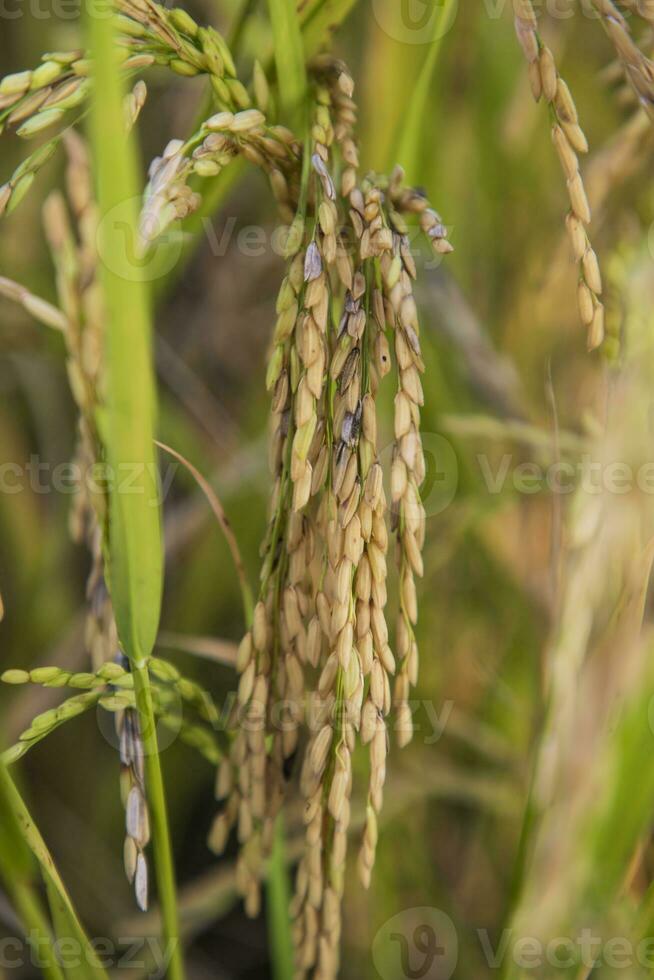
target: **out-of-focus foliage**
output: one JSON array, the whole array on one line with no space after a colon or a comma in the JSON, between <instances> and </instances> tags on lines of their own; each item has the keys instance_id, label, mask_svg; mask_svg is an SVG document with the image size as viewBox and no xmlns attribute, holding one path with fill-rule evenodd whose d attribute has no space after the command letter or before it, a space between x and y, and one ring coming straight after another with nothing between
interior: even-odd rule
<instances>
[{"instance_id":1,"label":"out-of-focus foliage","mask_svg":"<svg viewBox=\"0 0 654 980\"><path fill-rule=\"evenodd\" d=\"M421 660L414 741L402 753L393 748L373 886L365 893L353 877L345 893L343 980L377 977L372 941L388 919L411 908L438 908L453 921L458 937L458 977L497 976L489 962L524 895L563 871L539 847L556 847L558 824L546 826L532 866L530 819L539 820L530 785L547 711L549 653L571 572L559 576L575 545L570 493L554 493L541 476L550 463L577 462L604 421L606 395L616 384L601 355L587 356L576 310L576 275L562 223L567 204L545 106L534 105L512 24L512 4L458 4L441 44L422 118L414 173L447 221L455 251L444 269L416 239L424 272L419 293L428 376L423 431L431 466L425 502L428 524L418 632ZM267 497L265 359L283 261L274 247L276 219L260 177L251 170L234 181L213 219L188 223L201 234L158 295L154 322L162 438L213 480L233 526L251 581L256 582ZM65 465L73 452L75 412L70 400L60 337L0 300L0 586L6 610L0 633L2 668L53 664L84 671L83 615L87 554L68 541ZM91 937L154 936L154 915L137 916L120 866L124 820L118 790L118 759L111 726L92 711L55 733L20 762L19 782ZM571 2L568 17L544 18L541 27L572 90L592 149L584 166L593 214L593 243L609 274L605 298L614 324L631 304L645 308L654 263L650 250L652 140L601 74L614 55L597 21ZM638 699L616 727L616 742L597 741L615 790L594 810L582 793L578 802L588 817L565 842L573 869L579 861L578 903L561 929L582 929L589 888L595 893L589 923L606 938L650 934L651 916L644 904L653 866L648 838L652 736ZM164 739L163 763L191 977L267 977L270 957L263 920L248 922L234 901L230 860L211 857L204 842L214 812L212 767L181 741ZM187 471L164 458L166 558L162 634L191 634L238 641L243 629L238 586L220 530ZM398 21L395 0L357 4L333 44L356 78L364 166L381 170L392 164L429 47L413 21ZM41 173L30 195L0 228L0 272L53 299L53 280L40 229L40 205L62 173L56 156ZM65 6L23 3L0 18L0 75L32 66L43 51L76 46L80 25ZM152 159L169 138L186 135L203 99L202 84L154 74L140 127L143 160ZM610 548L601 553L604 609L592 608L594 675L585 678L584 695L598 698L603 682L631 687L607 667L626 641L610 633L603 654L599 640L625 586ZM58 702L58 690L29 687L0 689L0 737L9 745L36 713ZM239 59L270 61L272 45L265 3L249 3L239 36ZM231 668L169 648L166 655L213 692L219 705L234 685ZM238 4L198 0L191 13L229 33ZM636 827L617 840L611 832L632 807L632 787L648 767ZM24 147L3 135L0 181L18 165ZM0 903L0 934L15 935L15 923L6 903ZM607 860L606 875L588 875L584 847L597 863ZM291 856L302 829L299 817L288 830ZM618 389L618 398L645 398L640 386ZM389 402L383 444L393 437ZM648 404L634 422L647 426Z\"/></svg>"}]
</instances>

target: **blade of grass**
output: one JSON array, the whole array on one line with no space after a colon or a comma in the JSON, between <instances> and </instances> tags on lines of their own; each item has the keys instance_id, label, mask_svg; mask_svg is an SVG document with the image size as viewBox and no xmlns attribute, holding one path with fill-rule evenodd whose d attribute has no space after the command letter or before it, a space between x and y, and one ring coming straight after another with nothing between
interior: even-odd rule
<instances>
[{"instance_id":1,"label":"blade of grass","mask_svg":"<svg viewBox=\"0 0 654 980\"><path fill-rule=\"evenodd\" d=\"M272 29L280 104L283 114L292 125L296 125L301 119L301 111L307 84L304 51L301 28L294 0L267 0Z\"/></svg>"},{"instance_id":2,"label":"blade of grass","mask_svg":"<svg viewBox=\"0 0 654 980\"><path fill-rule=\"evenodd\" d=\"M553 935L576 937L589 927L600 934L618 898L638 846L647 839L654 807L654 771L650 764L653 739L651 716L654 682L650 640L648 659L636 689L624 705L613 730L608 733L594 766L598 775L596 783L598 790L576 825L573 849L575 860L567 867L566 880L555 893L561 899L556 906L559 918L555 921L549 920L543 939L548 942ZM576 954L559 974L572 980L589 974L585 971L578 973L583 964ZM502 976L507 980L517 980L523 974L508 956ZM526 935L523 921L515 928L518 935ZM652 924L643 921L640 927Z\"/></svg>"},{"instance_id":3,"label":"blade of grass","mask_svg":"<svg viewBox=\"0 0 654 980\"><path fill-rule=\"evenodd\" d=\"M458 8L457 0L440 0L440 10L434 18L433 33L428 52L419 74L418 80L412 92L395 145L395 159L389 161L389 170L396 163L400 163L405 171L409 182L416 182L420 172L420 157L424 139L432 128L427 124L428 114L428 99L442 41L449 28Z\"/></svg>"},{"instance_id":4,"label":"blade of grass","mask_svg":"<svg viewBox=\"0 0 654 980\"><path fill-rule=\"evenodd\" d=\"M342 24L355 5L356 0L318 0L314 3L302 5L302 11L298 14L302 27L302 33L306 57L310 58L323 46L327 37Z\"/></svg>"},{"instance_id":5,"label":"blade of grass","mask_svg":"<svg viewBox=\"0 0 654 980\"><path fill-rule=\"evenodd\" d=\"M74 942L80 954L74 958L78 965L66 969L66 974L84 980L99 980L108 977L97 960L95 952L86 935L46 845L4 764L0 760L0 871L28 932L38 944L37 951L44 958L43 971L46 977L61 980L63 975L54 952L50 930L39 901L29 881L31 860L28 852L37 860L45 883L57 938Z\"/></svg>"},{"instance_id":6,"label":"blade of grass","mask_svg":"<svg viewBox=\"0 0 654 980\"><path fill-rule=\"evenodd\" d=\"M63 973L52 952L52 934L48 920L32 881L33 859L27 846L21 836L20 827L10 806L4 800L0 812L0 831L3 845L0 849L0 878L4 883L6 891L23 925L27 940L37 952L41 947L44 952L43 973L47 980L63 980ZM4 796L0 779L0 799Z\"/></svg>"},{"instance_id":7,"label":"blade of grass","mask_svg":"<svg viewBox=\"0 0 654 980\"><path fill-rule=\"evenodd\" d=\"M160 613L162 581L162 548L155 451L152 437L155 409L151 357L151 331L148 295L137 264L128 252L134 242L139 194L136 153L132 140L125 137L122 106L122 81L117 71L111 23L93 5L89 19L90 46L95 55L96 84L94 88L91 134L101 215L100 230L101 273L108 323L106 358L108 390L104 430L108 460L113 484L110 488L109 559L111 591L119 635L129 655L142 664L154 645Z\"/></svg>"},{"instance_id":8,"label":"blade of grass","mask_svg":"<svg viewBox=\"0 0 654 980\"><path fill-rule=\"evenodd\" d=\"M252 621L254 603L251 589L246 575L244 566L237 540L228 518L218 496L207 480L193 464L180 453L166 444L157 440L155 444L168 453L185 467L192 476L204 494L222 530L230 551L239 582L242 599L245 623L249 626Z\"/></svg>"},{"instance_id":9,"label":"blade of grass","mask_svg":"<svg viewBox=\"0 0 654 980\"><path fill-rule=\"evenodd\" d=\"M91 116L91 138L101 216L102 281L108 320L106 355L107 381L107 414L102 426L111 474L107 564L108 577L120 640L131 662L144 749L155 855L155 865L167 950L171 956L169 975L172 980L181 980L183 974L174 873L163 783L147 663L156 638L160 612L163 570L161 523L154 442L155 403L148 294L136 263L130 261L127 247L135 242L139 200L136 150L131 140L125 136L122 105L123 91L111 21L107 17L101 0L93 0L88 9L87 30L94 61L95 82ZM130 473L129 493L120 483Z\"/></svg>"},{"instance_id":10,"label":"blade of grass","mask_svg":"<svg viewBox=\"0 0 654 980\"><path fill-rule=\"evenodd\" d=\"M273 980L291 980L295 974L293 944L289 912L290 896L290 886L286 856L285 835L283 819L280 815L277 819L272 853L269 864L267 891L270 910L268 917L268 930L271 953Z\"/></svg>"}]
</instances>

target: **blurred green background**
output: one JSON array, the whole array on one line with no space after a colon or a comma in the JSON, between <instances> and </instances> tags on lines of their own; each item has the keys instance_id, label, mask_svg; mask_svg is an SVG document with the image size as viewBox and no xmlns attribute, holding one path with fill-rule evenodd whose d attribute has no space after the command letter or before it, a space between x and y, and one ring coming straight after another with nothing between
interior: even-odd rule
<instances>
[{"instance_id":1,"label":"blurred green background","mask_svg":"<svg viewBox=\"0 0 654 980\"><path fill-rule=\"evenodd\" d=\"M418 635L422 657L416 737L405 751L392 750L377 861L370 893L361 890L353 870L346 891L342 977L351 980L377 977L371 951L375 934L392 916L415 907L439 908L454 921L459 943L458 978L491 976L478 930L495 946L509 914L534 735L542 717L542 656L553 611L551 543L553 507L549 493L519 494L510 477L517 464L552 459L551 381L561 431L579 434L602 386L602 359L587 356L575 305L575 271L564 236L565 188L550 140L547 108L533 103L512 24L512 4L461 4L442 46L422 127L418 181L448 224L455 253L442 264L427 262L418 283L426 360L424 431L436 474L444 458L457 492L444 502L436 479L425 503L429 514ZM234 527L253 585L258 575L258 547L265 528L267 498L265 360L283 262L268 244L254 256L242 235L249 226L262 226L267 244L277 222L265 181L250 169L236 182L217 214L205 226L189 259L158 292L156 320L161 439L186 455L215 484ZM118 757L107 724L92 713L60 729L26 756L14 771L92 936L147 936L154 920L137 915L121 862L124 817L118 791ZM36 490L27 483L19 492L0 492L0 588L7 611L0 629L0 668L58 664L86 669L82 633L88 555L67 536L68 495ZM600 75L613 56L599 25L570 2L570 15L543 20L543 31L575 96L592 151L585 171L595 214L590 236L605 265L625 244L641 242L651 220L651 136L642 128L613 143L634 112ZM270 975L265 920L247 921L232 895L232 851L218 861L204 845L215 807L211 766L176 740L162 754L192 978L263 978ZM76 415L68 389L61 338L0 299L0 461L25 465L36 459L52 468L71 459ZM177 468L165 501L167 551L163 631L238 640L243 630L237 584L223 538L188 473ZM362 166L381 171L393 166L398 139L428 47L409 29L396 31L396 0L363 0L334 37L334 50L345 59L356 81ZM0 24L0 75L34 66L44 50L75 48L80 36L74 5L8 0ZM62 159L56 156L0 233L0 272L54 300L53 273L41 233L40 207L49 189L62 180ZM174 78L162 72L148 75L149 97L138 125L144 162L158 154L169 139L186 134L203 95L202 81ZM0 689L0 738L9 745L35 714L62 698L58 690ZM247 78L254 54L264 61L272 43L264 3L254 2L239 43L238 62ZM220 705L234 685L230 669L172 649L159 650L212 691ZM188 6L195 18L229 33L237 4L206 0ZM6 179L26 151L15 136L0 139L0 180ZM483 473L496 471L509 452L510 473L501 492L490 493ZM512 435L511 421L541 430L542 446ZM0 895L0 934L16 934L11 910ZM392 438L389 390L383 444ZM297 839L302 827L290 821L287 834ZM620 303L609 294L610 315ZM443 456L441 436L453 451ZM419 265L430 257L422 244Z\"/></svg>"}]
</instances>

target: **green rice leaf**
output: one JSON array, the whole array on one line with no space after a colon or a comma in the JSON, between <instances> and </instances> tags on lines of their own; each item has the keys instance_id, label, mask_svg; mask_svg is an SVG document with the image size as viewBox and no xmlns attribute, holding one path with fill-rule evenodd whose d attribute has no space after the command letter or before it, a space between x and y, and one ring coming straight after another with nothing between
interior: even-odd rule
<instances>
[{"instance_id":1,"label":"green rice leaf","mask_svg":"<svg viewBox=\"0 0 654 980\"><path fill-rule=\"evenodd\" d=\"M98 963L95 952L87 937L48 849L4 764L0 760L0 833L3 855L0 861L0 870L5 875L7 862L14 863L14 873L6 875L10 889L12 880L19 890L16 899L18 910L31 930L36 929L43 941L39 944L39 953L44 959L44 975L59 980L63 975L52 949L52 943L47 924L43 919L33 896L26 895L23 887L25 878L29 875L31 862L30 853L38 863L45 885L57 939L62 941L61 952L65 975L80 980L99 980L108 976Z\"/></svg>"},{"instance_id":2,"label":"green rice leaf","mask_svg":"<svg viewBox=\"0 0 654 980\"><path fill-rule=\"evenodd\" d=\"M306 89L306 74L304 49L300 21L294 0L268 0L268 7L272 28L280 103L283 112L290 122L296 121L300 112Z\"/></svg>"},{"instance_id":3,"label":"green rice leaf","mask_svg":"<svg viewBox=\"0 0 654 980\"><path fill-rule=\"evenodd\" d=\"M120 640L131 660L142 663L152 650L158 628L162 586L162 558L161 525L154 439L155 402L151 350L151 324L144 269L139 261L137 244L137 221L140 202L136 151L133 141L125 135L122 97L124 93L116 55L119 50L113 43L111 22L98 10L91 10L88 25L97 85L91 111L91 134L101 218L99 243L103 286L108 317L106 356L107 374L107 408L104 430L111 482L108 539L109 580Z\"/></svg>"},{"instance_id":4,"label":"green rice leaf","mask_svg":"<svg viewBox=\"0 0 654 980\"><path fill-rule=\"evenodd\" d=\"M441 9L433 20L433 32L428 51L403 119L400 132L395 143L396 159L389 161L389 166L399 163L404 168L409 182L414 182L418 179L421 152L426 138L434 132L428 117L428 106L429 94L443 38L447 33L457 12L458 6L455 0L441 0L435 5Z\"/></svg>"},{"instance_id":5,"label":"green rice leaf","mask_svg":"<svg viewBox=\"0 0 654 980\"><path fill-rule=\"evenodd\" d=\"M302 11L298 14L302 27L302 35L306 57L309 58L316 54L320 48L324 46L331 33L341 25L355 5L356 0L318 0L312 4L302 5Z\"/></svg>"}]
</instances>

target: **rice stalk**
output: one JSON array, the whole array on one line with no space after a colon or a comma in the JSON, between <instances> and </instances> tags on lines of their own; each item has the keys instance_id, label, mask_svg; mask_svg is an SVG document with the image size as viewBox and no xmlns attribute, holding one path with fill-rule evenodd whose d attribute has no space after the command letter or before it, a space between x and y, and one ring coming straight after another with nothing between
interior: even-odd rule
<instances>
[{"instance_id":1,"label":"rice stalk","mask_svg":"<svg viewBox=\"0 0 654 980\"><path fill-rule=\"evenodd\" d=\"M81 925L54 861L30 813L4 764L0 760L0 826L3 831L4 852L12 840L17 853L27 848L38 864L44 883L56 938L63 943L72 941L76 943L82 957L83 966L76 973L81 973L83 980L107 980L108 975L101 965L95 947L89 940ZM44 927L39 908L23 890L21 907L36 928L36 933L28 938L33 943ZM55 947L47 942L46 968L51 976L59 977ZM22 874L26 873L24 860ZM43 955L39 946L39 955ZM25 899L30 903L28 908Z\"/></svg>"},{"instance_id":2,"label":"rice stalk","mask_svg":"<svg viewBox=\"0 0 654 980\"><path fill-rule=\"evenodd\" d=\"M628 82L632 86L639 103L651 119L654 119L654 62L647 57L633 38L626 19L611 0L592 0L592 5L597 12L608 36L615 49ZM654 18L651 8L637 0L632 0L624 4L628 9L652 23Z\"/></svg>"},{"instance_id":3,"label":"rice stalk","mask_svg":"<svg viewBox=\"0 0 654 980\"><path fill-rule=\"evenodd\" d=\"M136 844L126 848L128 875L133 868L137 900L142 903L148 893L141 847L149 837L151 824L156 862L155 866L166 940L172 953L169 970L172 980L183 980L184 970L179 934L174 873L152 693L147 666L158 628L163 578L160 504L156 485L154 439L155 396L151 362L150 315L145 285L134 277L124 277L104 263L101 267L101 294L107 325L104 364L106 368L106 426L104 434L107 461L117 474L125 465L137 466L139 493L125 496L112 486L108 496L106 548L106 572L120 646L128 658L134 679L138 724L128 726L123 763L129 766L131 784L126 816L127 834ZM127 208L127 227L136 232L136 209L132 202L137 191L137 165L135 148L129 137L125 140L124 96L115 43L115 25L101 16L101 10L87 11L86 27L93 55L94 96L91 107L91 146L97 178L99 212L102 217L121 205ZM120 255L120 234L116 223L104 222L103 245L110 254ZM139 735L143 742L145 772L141 772ZM144 779L147 783L149 819L145 802Z\"/></svg>"},{"instance_id":4,"label":"rice stalk","mask_svg":"<svg viewBox=\"0 0 654 980\"><path fill-rule=\"evenodd\" d=\"M536 16L530 0L521 0L515 16L516 33L529 66L529 77L533 95L537 102L542 96L549 105L552 122L552 138L566 182L571 208L566 218L566 226L579 272L577 299L580 318L587 331L587 346L590 351L600 346L604 338L604 306L601 300L602 280L597 257L591 245L586 229L592 218L579 166L578 153L587 153L588 145L585 135L579 125L576 107L567 85L559 74L552 52L543 42L538 32Z\"/></svg>"},{"instance_id":5,"label":"rice stalk","mask_svg":"<svg viewBox=\"0 0 654 980\"><path fill-rule=\"evenodd\" d=\"M34 717L29 727L20 734L18 743L4 752L3 759L7 765L12 764L61 725L97 705L115 714L123 770L122 783L127 785L125 803L134 785L140 789L138 809L144 821L148 821L142 770L143 749L138 729L133 675L126 660L122 657L122 662L110 661L104 663L94 672L73 672L54 666L39 667L30 671L11 669L4 671L0 678L3 683L15 686L34 684L50 688L68 688L82 690L81 694L72 696L56 708L50 709ZM196 682L182 676L172 664L152 656L147 665L153 681L153 699L157 718L216 766L226 750L221 717L210 693ZM147 891L147 875L142 858L136 898L145 898ZM180 717L178 708L181 701L194 713L189 717ZM138 844L141 834L133 837L141 855L146 842ZM132 860L125 863L134 870ZM141 908L148 903L139 901ZM133 846L126 842L126 850Z\"/></svg>"},{"instance_id":6,"label":"rice stalk","mask_svg":"<svg viewBox=\"0 0 654 980\"><path fill-rule=\"evenodd\" d=\"M0 818L4 846L0 851L0 879L25 931L26 938L36 952L43 950L45 954L42 960L42 971L46 980L64 980L64 973L58 962L54 952L52 930L38 891L39 884L34 873L34 863L28 849L21 838L20 830L11 811L7 808Z\"/></svg>"},{"instance_id":7,"label":"rice stalk","mask_svg":"<svg viewBox=\"0 0 654 980\"><path fill-rule=\"evenodd\" d=\"M280 106L290 124L294 124L302 119L307 80L301 28L294 0L268 0L268 9L271 23L276 61Z\"/></svg>"}]
</instances>

